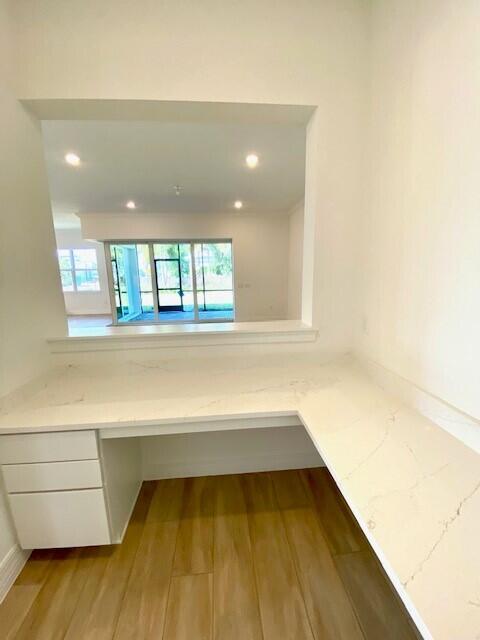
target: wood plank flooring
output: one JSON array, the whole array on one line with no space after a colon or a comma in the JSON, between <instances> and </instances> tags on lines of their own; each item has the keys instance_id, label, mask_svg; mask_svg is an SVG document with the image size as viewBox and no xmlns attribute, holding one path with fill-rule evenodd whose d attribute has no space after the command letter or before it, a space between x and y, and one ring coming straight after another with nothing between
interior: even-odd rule
<instances>
[{"instance_id":1,"label":"wood plank flooring","mask_svg":"<svg viewBox=\"0 0 480 640\"><path fill-rule=\"evenodd\" d=\"M326 469L307 470L168 480L144 483L123 543L119 546L34 552L0 608L0 639L61 640L412 640L418 637L364 537Z\"/></svg>"}]
</instances>

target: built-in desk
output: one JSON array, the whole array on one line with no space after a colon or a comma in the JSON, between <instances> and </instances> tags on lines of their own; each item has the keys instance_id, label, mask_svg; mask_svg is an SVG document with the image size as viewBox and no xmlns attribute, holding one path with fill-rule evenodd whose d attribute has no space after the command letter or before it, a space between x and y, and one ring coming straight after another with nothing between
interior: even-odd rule
<instances>
[{"instance_id":1,"label":"built-in desk","mask_svg":"<svg viewBox=\"0 0 480 640\"><path fill-rule=\"evenodd\" d=\"M480 467L478 455L453 437L373 384L357 365L346 359L320 365L318 356L281 354L243 357L161 360L60 369L19 405L0 416L0 459L19 536L30 527L33 538L23 540L24 546L40 533L53 540L75 544L98 544L120 541L141 480L137 444L141 437L175 431L243 428L270 421L277 426L297 421L303 424L421 632L428 638L472 640L480 633L480 552ZM81 540L70 537L75 532L86 537ZM54 531L48 528L53 512ZM88 523L83 528L73 525L80 522Z\"/></svg>"}]
</instances>

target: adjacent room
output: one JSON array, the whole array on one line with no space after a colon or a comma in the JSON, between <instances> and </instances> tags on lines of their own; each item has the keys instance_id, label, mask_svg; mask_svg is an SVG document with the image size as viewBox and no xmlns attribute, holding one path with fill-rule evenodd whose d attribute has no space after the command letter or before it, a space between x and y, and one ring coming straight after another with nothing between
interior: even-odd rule
<instances>
[{"instance_id":1,"label":"adjacent room","mask_svg":"<svg viewBox=\"0 0 480 640\"><path fill-rule=\"evenodd\" d=\"M232 3L215 0L116 1L0 0L0 523L0 640L480 640L480 295L480 117L480 2L472 0L289 0Z\"/></svg>"},{"instance_id":2,"label":"adjacent room","mask_svg":"<svg viewBox=\"0 0 480 640\"><path fill-rule=\"evenodd\" d=\"M313 109L200 104L178 106L178 112L160 113L155 121L43 120L42 129L61 279L69 327L75 329L127 324L188 323L301 319L301 279L306 125Z\"/></svg>"}]
</instances>

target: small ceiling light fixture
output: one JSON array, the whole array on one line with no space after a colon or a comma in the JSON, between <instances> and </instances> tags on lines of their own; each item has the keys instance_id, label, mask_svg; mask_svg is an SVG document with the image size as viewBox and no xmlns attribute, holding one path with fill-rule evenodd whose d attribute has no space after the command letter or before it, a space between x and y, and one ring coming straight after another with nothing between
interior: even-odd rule
<instances>
[{"instance_id":1,"label":"small ceiling light fixture","mask_svg":"<svg viewBox=\"0 0 480 640\"><path fill-rule=\"evenodd\" d=\"M80 164L80 157L76 154L72 152L68 152L65 156L65 161L69 164L73 166L79 166Z\"/></svg>"},{"instance_id":2,"label":"small ceiling light fixture","mask_svg":"<svg viewBox=\"0 0 480 640\"><path fill-rule=\"evenodd\" d=\"M246 156L246 162L247 166L251 169L253 169L257 167L259 161L259 157L255 153L251 153Z\"/></svg>"},{"instance_id":3,"label":"small ceiling light fixture","mask_svg":"<svg viewBox=\"0 0 480 640\"><path fill-rule=\"evenodd\" d=\"M234 202L234 206L236 210L242 209L243 205L243 202L239 200L237 200Z\"/></svg>"},{"instance_id":4,"label":"small ceiling light fixture","mask_svg":"<svg viewBox=\"0 0 480 640\"><path fill-rule=\"evenodd\" d=\"M180 185L175 185L174 188L175 194L177 197L180 196L180 195L182 188Z\"/></svg>"},{"instance_id":5,"label":"small ceiling light fixture","mask_svg":"<svg viewBox=\"0 0 480 640\"><path fill-rule=\"evenodd\" d=\"M129 209L133 209L132 210L136 208L136 205L134 201L132 200L131 200L126 203L126 207Z\"/></svg>"}]
</instances>

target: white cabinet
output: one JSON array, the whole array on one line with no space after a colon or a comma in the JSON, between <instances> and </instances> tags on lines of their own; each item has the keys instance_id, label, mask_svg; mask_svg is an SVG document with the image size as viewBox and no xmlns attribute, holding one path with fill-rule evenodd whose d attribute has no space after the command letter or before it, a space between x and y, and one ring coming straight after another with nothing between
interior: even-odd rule
<instances>
[{"instance_id":1,"label":"white cabinet","mask_svg":"<svg viewBox=\"0 0 480 640\"><path fill-rule=\"evenodd\" d=\"M20 545L25 549L99 545L110 544L112 540L110 523L96 434L94 430L62 432L26 433L0 436L0 462L11 511Z\"/></svg>"},{"instance_id":2,"label":"white cabinet","mask_svg":"<svg viewBox=\"0 0 480 640\"><path fill-rule=\"evenodd\" d=\"M110 439L100 448L96 430L10 434L0 436L0 465L19 542L24 549L106 545L121 542L141 485L141 454L138 439L132 438Z\"/></svg>"},{"instance_id":3,"label":"white cabinet","mask_svg":"<svg viewBox=\"0 0 480 640\"><path fill-rule=\"evenodd\" d=\"M10 505L20 544L25 549L83 546L110 544L110 533L103 489L87 489L74 491L58 491L42 493L33 493L13 494L9 496Z\"/></svg>"},{"instance_id":4,"label":"white cabinet","mask_svg":"<svg viewBox=\"0 0 480 640\"><path fill-rule=\"evenodd\" d=\"M3 472L4 481L7 492L15 493L95 488L101 488L103 484L99 460L83 460L81 461L55 462L3 465Z\"/></svg>"},{"instance_id":5,"label":"white cabinet","mask_svg":"<svg viewBox=\"0 0 480 640\"><path fill-rule=\"evenodd\" d=\"M98 459L98 450L95 431L89 430L87 431L55 432L49 433L33 433L6 435L0 436L0 464L28 463L58 461Z\"/></svg>"}]
</instances>

